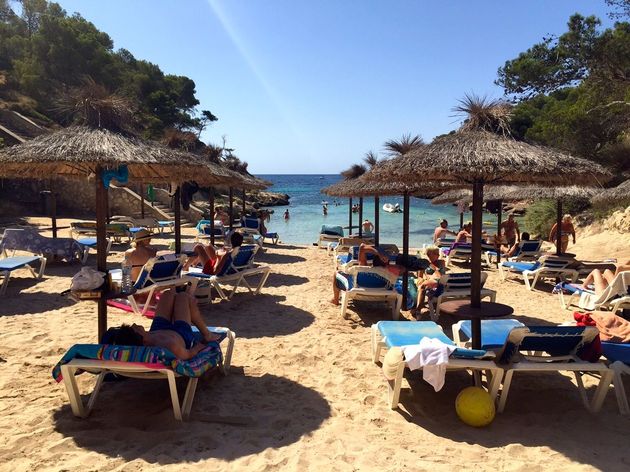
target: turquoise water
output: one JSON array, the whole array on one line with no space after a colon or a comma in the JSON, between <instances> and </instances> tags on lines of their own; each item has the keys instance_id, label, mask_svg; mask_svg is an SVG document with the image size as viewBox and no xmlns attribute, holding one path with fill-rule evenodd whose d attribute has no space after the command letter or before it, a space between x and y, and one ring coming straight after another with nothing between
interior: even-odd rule
<instances>
[{"instance_id":1,"label":"turquoise water","mask_svg":"<svg viewBox=\"0 0 630 472\"><path fill-rule=\"evenodd\" d=\"M310 244L316 241L322 224L340 225L346 227L348 223L348 199L338 199L321 194L320 190L341 180L340 175L259 175L265 179L274 183L269 191L285 193L291 196L290 205L286 207L273 207L274 213L268 226L270 231L278 231L281 241L286 243L303 244ZM449 228L455 231L459 226L459 215L456 207L449 205L431 205L430 200L411 198L410 229L410 247L417 247L431 242L434 229L441 218L446 218L449 222ZM402 213L394 214L382 211L382 204L387 203L399 203L402 209L403 204L402 197L380 197L380 242L402 245ZM374 198L364 198L364 207L363 216L374 223ZM322 201L328 201L328 215L324 216L322 212ZM287 222L283 218L283 213L288 207L290 214L290 218ZM496 221L492 215L485 215L483 220ZM358 214L353 214L353 226L358 223ZM464 214L464 219L470 219L471 212ZM358 203L358 199L353 199L353 203ZM336 200L340 206L333 205Z\"/></svg>"}]
</instances>

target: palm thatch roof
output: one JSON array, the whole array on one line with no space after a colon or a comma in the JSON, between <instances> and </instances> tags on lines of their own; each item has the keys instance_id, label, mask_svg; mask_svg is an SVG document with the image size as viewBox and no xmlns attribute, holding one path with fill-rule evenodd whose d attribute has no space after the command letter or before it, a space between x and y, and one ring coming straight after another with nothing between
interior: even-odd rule
<instances>
[{"instance_id":1,"label":"palm thatch roof","mask_svg":"<svg viewBox=\"0 0 630 472\"><path fill-rule=\"evenodd\" d=\"M578 197L591 198L598 190L594 188L576 186L560 187L528 186L506 185L493 185L485 188L484 193L484 201L498 200L511 201L545 199L554 199L554 200ZM464 202L468 202L472 201L472 190L463 188L449 191L432 199L432 204L440 204Z\"/></svg>"},{"instance_id":2,"label":"palm thatch roof","mask_svg":"<svg viewBox=\"0 0 630 472\"><path fill-rule=\"evenodd\" d=\"M476 182L492 183L497 182L523 182L566 185L575 184L596 185L608 180L612 176L604 168L592 162L577 158L554 149L520 142L506 136L483 130L473 130L463 129L456 132L436 138L433 142L402 156L386 161L371 172L368 179L383 182L400 181L408 185L416 181L432 180L437 181L449 181L462 186Z\"/></svg>"},{"instance_id":3,"label":"palm thatch roof","mask_svg":"<svg viewBox=\"0 0 630 472\"><path fill-rule=\"evenodd\" d=\"M408 184L398 181L383 182L381 181L371 181L365 178L368 174L363 174L365 175L355 179L344 180L323 189L322 192L330 196L339 197L356 197L401 195L406 192L413 196L420 198L430 198L452 187L448 183L434 182L423 182L415 184Z\"/></svg>"},{"instance_id":4,"label":"palm thatch roof","mask_svg":"<svg viewBox=\"0 0 630 472\"><path fill-rule=\"evenodd\" d=\"M140 139L131 135L88 126L71 126L36 138L16 146L5 148L0 151L0 175L5 177L48 178L52 176L60 176L72 178L83 178L94 173L97 167L105 169L115 169L122 165L127 165L131 180L151 183L196 180L209 183L219 183L236 179L235 175L226 169L192 154L172 149L157 143Z\"/></svg>"},{"instance_id":5,"label":"palm thatch roof","mask_svg":"<svg viewBox=\"0 0 630 472\"><path fill-rule=\"evenodd\" d=\"M626 181L615 187L601 191L592 199L594 203L617 203L630 202L630 180L626 180Z\"/></svg>"}]
</instances>

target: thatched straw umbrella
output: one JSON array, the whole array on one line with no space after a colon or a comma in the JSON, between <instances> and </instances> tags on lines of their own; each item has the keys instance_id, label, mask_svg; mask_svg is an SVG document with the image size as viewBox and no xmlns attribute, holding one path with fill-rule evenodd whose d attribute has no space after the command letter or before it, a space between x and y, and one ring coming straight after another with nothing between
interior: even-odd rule
<instances>
[{"instance_id":1,"label":"thatched straw umbrella","mask_svg":"<svg viewBox=\"0 0 630 472\"><path fill-rule=\"evenodd\" d=\"M407 262L409 254L409 228L410 206L410 196L421 198L430 198L452 187L448 184L440 182L420 182L413 184L406 183L401 181L391 182L370 179L373 170L370 171L358 178L337 183L322 190L326 195L341 197L357 196L361 197L372 196L384 196L403 195L403 261ZM407 290L408 272L406 269L403 275L403 306L406 307L407 299ZM379 245L378 209L375 209L375 244ZM379 204L375 200L375 205Z\"/></svg>"},{"instance_id":2,"label":"thatched straw umbrella","mask_svg":"<svg viewBox=\"0 0 630 472\"><path fill-rule=\"evenodd\" d=\"M557 228L561 228L561 224L563 209L563 202L571 198L590 198L597 192L597 188L578 186L574 185L565 187L561 186L555 187L510 185L493 185L487 187L484 192L484 202L493 201L498 201L497 221L498 229L500 233L502 213L502 201L534 200L545 199L556 200L557 206L557 218L556 222ZM458 189L447 192L432 199L432 204L439 204L461 202L467 203L472 201L472 191L468 189ZM561 231L556 231L556 255L561 256ZM500 262L500 252L497 255L497 262Z\"/></svg>"},{"instance_id":3,"label":"thatched straw umbrella","mask_svg":"<svg viewBox=\"0 0 630 472\"><path fill-rule=\"evenodd\" d=\"M80 179L90 178L95 180L96 192L97 265L99 271L106 272L106 236L107 190L104 183L103 177L106 172L127 169L129 180L141 182L179 182L200 178L219 183L230 176L220 167L206 165L193 155L170 149L157 143L142 140L123 131L112 131L96 126L91 120L92 126L73 126L43 135L19 145L0 150L0 175L5 177L32 178L58 176ZM107 328L107 310L105 293L98 301L99 340Z\"/></svg>"},{"instance_id":4,"label":"thatched straw umbrella","mask_svg":"<svg viewBox=\"0 0 630 472\"><path fill-rule=\"evenodd\" d=\"M629 179L615 187L607 189L601 191L592 199L593 203L623 203L627 202L630 203L630 179Z\"/></svg>"},{"instance_id":5,"label":"thatched straw umbrella","mask_svg":"<svg viewBox=\"0 0 630 472\"><path fill-rule=\"evenodd\" d=\"M479 318L473 318L481 313L481 245L483 193L484 185L501 182L538 183L542 185L562 185L577 184L594 185L609 178L610 174L600 166L553 149L517 141L508 136L506 114L501 115L506 106L497 102L487 103L473 98L463 102L457 111L468 113L468 118L460 130L437 138L431 143L406 155L386 162L373 172L369 179L387 181L398 179L408 182L429 180L451 182L456 186L465 187L473 186L473 235L471 265L472 281L470 305L458 309L458 314L472 317L473 345L478 348L481 343L481 324ZM488 310L498 312L503 308L487 306Z\"/></svg>"}]
</instances>

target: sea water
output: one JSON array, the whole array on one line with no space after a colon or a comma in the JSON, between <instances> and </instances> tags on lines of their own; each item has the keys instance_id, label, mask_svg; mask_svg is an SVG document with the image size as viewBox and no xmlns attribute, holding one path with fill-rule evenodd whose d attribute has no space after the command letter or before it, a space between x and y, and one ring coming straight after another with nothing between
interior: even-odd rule
<instances>
[{"instance_id":1,"label":"sea water","mask_svg":"<svg viewBox=\"0 0 630 472\"><path fill-rule=\"evenodd\" d=\"M274 184L269 191L289 194L290 198L290 205L273 207L274 212L268 225L268 230L279 233L281 242L299 244L310 244L317 241L322 224L348 226L349 221L349 202L347 198L334 198L321 193L322 189L340 181L342 176L336 175L258 175ZM460 216L457 208L452 205L434 205L427 199L410 198L410 247L417 247L431 243L434 229L442 218L447 218L451 230L455 231L459 229ZM399 204L402 210L403 204L403 197L380 197L380 242L402 245L402 235L403 217L402 213L389 213L381 210L384 203ZM374 198L364 197L363 218L374 222ZM484 215L485 229L491 231L490 223L494 220L496 228L496 217ZM324 216L322 206L323 201L328 202L328 214ZM282 219L285 209L289 209L290 217L287 221ZM358 212L353 217L353 226L358 224ZM471 219L471 213L464 213L464 220ZM358 198L353 198L353 204L359 202Z\"/></svg>"}]
</instances>

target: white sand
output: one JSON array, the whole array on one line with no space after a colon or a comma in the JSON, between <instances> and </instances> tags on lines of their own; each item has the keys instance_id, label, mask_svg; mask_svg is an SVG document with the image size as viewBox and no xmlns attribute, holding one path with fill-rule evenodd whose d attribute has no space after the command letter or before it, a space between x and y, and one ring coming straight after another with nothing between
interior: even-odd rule
<instances>
[{"instance_id":1,"label":"white sand","mask_svg":"<svg viewBox=\"0 0 630 472\"><path fill-rule=\"evenodd\" d=\"M263 295L254 297L244 292L229 302L217 303L202 310L209 324L228 326L238 334L231 375L215 375L200 382L190 421L181 425L173 419L166 382L132 380L105 385L90 419L73 418L63 386L53 381L51 369L71 344L96 341L96 307L88 302L76 304L57 294L69 286L69 278L80 266L50 265L45 280L36 282L23 271L10 284L7 296L0 300L0 411L0 469L14 471L49 470L363 470L396 471L472 469L483 470L627 470L630 466L630 453L627 448L630 420L619 416L612 388L600 414L592 415L583 408L572 377L554 374L542 376L522 375L514 380L506 411L484 430L463 426L454 412L454 398L470 382L465 375L449 374L445 388L437 394L414 373L403 384L400 411L391 411L386 404L386 386L379 368L370 361L369 325L388 316L386 307L353 307L349 321L341 318L339 308L329 305L332 267L324 251L309 247L282 246L270 249L258 259L272 265L273 271ZM541 284L541 290L529 293L520 282L499 283L495 270L491 272L488 286L499 290L498 301L515 306L518 317L529 324L570 321L571 313L561 309L557 296L549 294L550 284ZM574 250L582 257L596 259L595 255L630 257L630 236L603 234L581 240ZM109 323L140 322L148 326L151 321L110 308ZM79 380L84 393L93 383L94 377L84 373ZM109 261L121 260L116 254Z\"/></svg>"}]
</instances>

